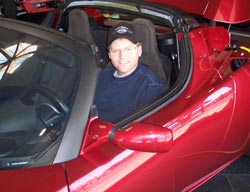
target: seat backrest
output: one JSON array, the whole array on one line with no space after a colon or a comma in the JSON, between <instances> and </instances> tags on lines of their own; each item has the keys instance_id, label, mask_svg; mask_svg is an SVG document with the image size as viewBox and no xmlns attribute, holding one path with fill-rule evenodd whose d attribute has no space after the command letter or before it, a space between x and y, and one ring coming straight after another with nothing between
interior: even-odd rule
<instances>
[{"instance_id":1,"label":"seat backrest","mask_svg":"<svg viewBox=\"0 0 250 192\"><path fill-rule=\"evenodd\" d=\"M102 66L104 62L104 60L99 50L99 47L96 46L96 43L92 34L91 25L91 24L95 23L93 22L90 23L89 18L86 12L80 9L74 9L76 10L72 10L69 14L68 23L68 29L67 33L72 35L91 44L95 46L95 54L98 62L97 66Z\"/></svg>"},{"instance_id":2,"label":"seat backrest","mask_svg":"<svg viewBox=\"0 0 250 192\"><path fill-rule=\"evenodd\" d=\"M166 84L167 88L168 88L170 84L171 64L170 60L167 56L160 53L158 48L155 29L154 24L149 20L141 18L137 18L133 20L133 24L134 24L137 36L138 41L143 44L142 45L142 51L143 49L142 55L140 58L140 62L145 65L147 66L158 75L159 78Z\"/></svg>"},{"instance_id":3,"label":"seat backrest","mask_svg":"<svg viewBox=\"0 0 250 192\"><path fill-rule=\"evenodd\" d=\"M91 33L90 25L88 16L84 11L79 9L74 9L76 10L72 10L69 14L68 26L68 30L67 33L72 35L83 40L88 42L92 44L94 43L94 40Z\"/></svg>"}]
</instances>

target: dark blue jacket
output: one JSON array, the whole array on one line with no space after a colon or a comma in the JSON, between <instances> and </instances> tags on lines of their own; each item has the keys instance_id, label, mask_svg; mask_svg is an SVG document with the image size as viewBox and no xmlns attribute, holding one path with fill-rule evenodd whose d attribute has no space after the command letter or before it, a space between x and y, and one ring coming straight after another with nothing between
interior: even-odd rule
<instances>
[{"instance_id":1,"label":"dark blue jacket","mask_svg":"<svg viewBox=\"0 0 250 192\"><path fill-rule=\"evenodd\" d=\"M109 67L102 70L98 79L95 98L94 102L97 108L98 114L100 119L110 122L114 123L118 121L118 120L159 95L165 90L165 86L159 79L150 69L143 65L139 64L133 73L125 77L121 78L113 76L116 70L114 67Z\"/></svg>"}]
</instances>

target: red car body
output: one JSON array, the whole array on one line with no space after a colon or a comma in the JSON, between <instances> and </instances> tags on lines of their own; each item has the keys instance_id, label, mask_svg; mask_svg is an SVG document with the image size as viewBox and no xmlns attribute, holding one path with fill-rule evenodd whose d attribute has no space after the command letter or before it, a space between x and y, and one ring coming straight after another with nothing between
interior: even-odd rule
<instances>
[{"instance_id":1,"label":"red car body","mask_svg":"<svg viewBox=\"0 0 250 192\"><path fill-rule=\"evenodd\" d=\"M178 7L188 12L188 13L200 15L207 19L220 22L235 23L239 23L247 21L249 21L250 15L249 10L248 12L249 1L245 0L232 0L228 1L222 0L201 0L198 2L194 0L189 1L177 0L166 0L168 1L160 0L149 0L147 1L160 3L162 4L171 5L175 7Z\"/></svg>"},{"instance_id":2,"label":"red car body","mask_svg":"<svg viewBox=\"0 0 250 192\"><path fill-rule=\"evenodd\" d=\"M81 113L79 104L72 109L72 115L64 132L63 140L69 137L70 143L60 142L59 149L52 164L30 167L21 169L5 170L0 170L1 189L5 191L35 191L39 192L50 191L135 191L168 191L192 191L210 179L250 150L250 99L250 59L249 42L239 42L240 46L234 49L228 48L231 42L231 36L225 28L207 25L193 28L186 33L191 44L184 54L193 53L189 60L191 66L180 73L187 74L173 84L173 89L157 105L147 106L149 110L145 108L116 124L100 121L96 113ZM177 4L191 13L200 14L207 18L221 22L223 18L230 23L249 21L250 15L242 11L240 16L237 8L235 14L229 13L225 8L232 4L227 1L221 1L218 7L211 5L216 1L202 1L193 4L189 3L184 5L176 1L158 1L170 5ZM233 60L244 60L244 65L234 71L230 66ZM68 9L85 5L87 1L72 1L67 5ZM92 9L96 2L89 1L89 15L97 14L98 21L101 22L99 12ZM64 45L74 43L79 52L79 39L65 40ZM75 147L80 147L74 159L66 155L73 153ZM109 6L113 3L121 6L122 1L110 1L102 7ZM242 4L242 10L246 10L246 0L242 0L237 5ZM78 120L82 117L88 117L86 124ZM82 101L83 94L78 96L75 100ZM182 34L178 34L179 42L183 38ZM157 7L157 9L164 15L164 11ZM178 84L183 84L183 88L178 88ZM59 159L66 156L63 161ZM63 147L66 150L60 151Z\"/></svg>"}]
</instances>

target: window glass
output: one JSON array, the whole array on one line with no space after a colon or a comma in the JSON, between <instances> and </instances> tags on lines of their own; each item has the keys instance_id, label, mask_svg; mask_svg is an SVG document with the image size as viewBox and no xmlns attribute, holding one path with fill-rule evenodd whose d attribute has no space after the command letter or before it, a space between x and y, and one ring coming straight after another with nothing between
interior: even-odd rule
<instances>
[{"instance_id":1,"label":"window glass","mask_svg":"<svg viewBox=\"0 0 250 192\"><path fill-rule=\"evenodd\" d=\"M0 169L11 169L28 167L49 164L52 160L56 152L56 145L60 142L70 111L78 80L76 58L69 52L62 48L34 37L0 28L0 129ZM46 153L50 154L49 157Z\"/></svg>"}]
</instances>

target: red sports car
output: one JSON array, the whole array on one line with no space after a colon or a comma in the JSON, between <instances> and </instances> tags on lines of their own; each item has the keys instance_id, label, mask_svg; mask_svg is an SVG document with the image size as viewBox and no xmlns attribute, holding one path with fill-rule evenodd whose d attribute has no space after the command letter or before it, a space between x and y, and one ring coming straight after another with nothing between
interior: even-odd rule
<instances>
[{"instance_id":1,"label":"red sports car","mask_svg":"<svg viewBox=\"0 0 250 192\"><path fill-rule=\"evenodd\" d=\"M54 25L56 29L21 21L0 18L0 169L1 191L45 192L64 191L76 192L81 191L119 191L124 192L131 191L166 192L193 191L250 150L250 40L249 35L238 31L232 31L229 22L201 20L179 8L167 5L167 1L162 4L139 1L113 0L67 1L57 22L51 21L53 13L48 14L43 25ZM101 69L109 65L106 47L107 32L111 26L122 21L133 23L139 35L138 38L143 46L143 53L139 61L153 70L169 87L163 94L137 109L114 124L102 121L98 117L98 109L93 102L98 75ZM221 12L221 19L233 14L229 12Z\"/></svg>"}]
</instances>

